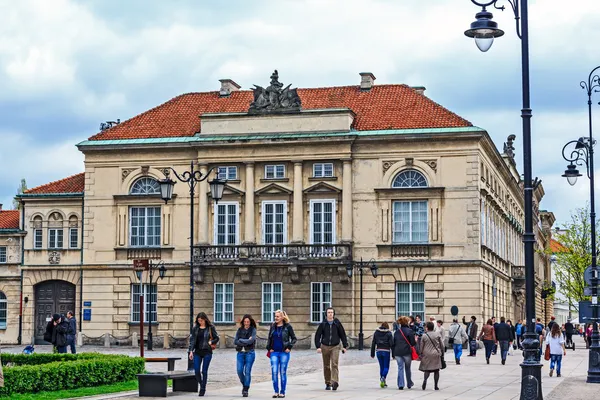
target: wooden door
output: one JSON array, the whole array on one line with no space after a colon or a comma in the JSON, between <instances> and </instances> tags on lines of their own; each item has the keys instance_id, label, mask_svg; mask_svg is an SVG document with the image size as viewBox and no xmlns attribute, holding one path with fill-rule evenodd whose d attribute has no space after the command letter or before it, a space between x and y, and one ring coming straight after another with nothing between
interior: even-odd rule
<instances>
[{"instance_id":1,"label":"wooden door","mask_svg":"<svg viewBox=\"0 0 600 400\"><path fill-rule=\"evenodd\" d=\"M66 314L69 310L75 312L75 285L70 282L55 280L43 282L35 286L35 342L38 344L48 344L42 339L48 322L52 317L53 314Z\"/></svg>"}]
</instances>

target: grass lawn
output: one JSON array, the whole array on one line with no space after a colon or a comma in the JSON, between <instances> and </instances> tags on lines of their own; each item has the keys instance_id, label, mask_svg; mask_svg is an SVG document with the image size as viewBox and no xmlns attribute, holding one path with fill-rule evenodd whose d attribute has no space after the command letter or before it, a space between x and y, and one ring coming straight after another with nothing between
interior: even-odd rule
<instances>
[{"instance_id":1,"label":"grass lawn","mask_svg":"<svg viewBox=\"0 0 600 400\"><path fill-rule=\"evenodd\" d=\"M14 394L10 396L10 400L47 400L64 399L77 397L90 396L126 391L137 390L138 386L138 380L131 380L133 381L122 382L110 385L94 387L88 387L69 390L64 390L48 392L42 392L26 394ZM8 399L8 397L0 397L0 399Z\"/></svg>"}]
</instances>

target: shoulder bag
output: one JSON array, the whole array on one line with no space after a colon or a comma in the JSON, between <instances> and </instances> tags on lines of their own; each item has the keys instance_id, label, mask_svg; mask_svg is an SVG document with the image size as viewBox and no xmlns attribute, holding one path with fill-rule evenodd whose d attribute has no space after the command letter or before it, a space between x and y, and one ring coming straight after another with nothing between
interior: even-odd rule
<instances>
[{"instance_id":1,"label":"shoulder bag","mask_svg":"<svg viewBox=\"0 0 600 400\"><path fill-rule=\"evenodd\" d=\"M400 325L399 330L407 343L411 349L411 359L414 360L418 360L419 358L419 356L415 348L410 343L407 339L402 330L402 328Z\"/></svg>"},{"instance_id":2,"label":"shoulder bag","mask_svg":"<svg viewBox=\"0 0 600 400\"><path fill-rule=\"evenodd\" d=\"M454 343L455 338L457 334L461 328L459 325L458 328L453 336L448 339L448 343L449 345L453 345Z\"/></svg>"},{"instance_id":3,"label":"shoulder bag","mask_svg":"<svg viewBox=\"0 0 600 400\"><path fill-rule=\"evenodd\" d=\"M440 352L441 368L441 369L445 369L447 366L444 357L444 352L443 354L435 343L427 333L425 333L434 347L439 354Z\"/></svg>"},{"instance_id":4,"label":"shoulder bag","mask_svg":"<svg viewBox=\"0 0 600 400\"><path fill-rule=\"evenodd\" d=\"M209 339L211 343L210 344L211 349L214 350L218 347L217 346L215 343L212 343L213 338L212 333L212 327L209 326L208 328L209 330Z\"/></svg>"},{"instance_id":5,"label":"shoulder bag","mask_svg":"<svg viewBox=\"0 0 600 400\"><path fill-rule=\"evenodd\" d=\"M546 345L544 355L544 359L547 361L551 359L550 346L549 342L551 338L549 335L546 339L547 344Z\"/></svg>"}]
</instances>

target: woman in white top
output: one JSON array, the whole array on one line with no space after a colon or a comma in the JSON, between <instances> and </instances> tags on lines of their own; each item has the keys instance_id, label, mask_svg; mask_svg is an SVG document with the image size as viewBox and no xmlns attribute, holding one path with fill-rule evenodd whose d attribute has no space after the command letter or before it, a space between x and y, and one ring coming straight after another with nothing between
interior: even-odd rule
<instances>
[{"instance_id":1,"label":"woman in white top","mask_svg":"<svg viewBox=\"0 0 600 400\"><path fill-rule=\"evenodd\" d=\"M550 346L550 350L551 360L550 367L549 376L553 375L554 368L556 363L557 377L561 377L561 364L563 355L566 356L566 351L564 343L564 339L558 324L553 324L551 331L546 337L546 343Z\"/></svg>"}]
</instances>

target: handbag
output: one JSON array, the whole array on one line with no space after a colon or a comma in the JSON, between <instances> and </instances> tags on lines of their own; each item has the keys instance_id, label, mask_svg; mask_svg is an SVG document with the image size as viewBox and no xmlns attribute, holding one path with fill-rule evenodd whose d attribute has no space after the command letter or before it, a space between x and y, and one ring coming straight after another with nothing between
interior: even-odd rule
<instances>
[{"instance_id":1,"label":"handbag","mask_svg":"<svg viewBox=\"0 0 600 400\"><path fill-rule=\"evenodd\" d=\"M458 332L461 328L459 325L458 328L453 336L448 339L448 343L449 345L453 345L455 340L455 338Z\"/></svg>"},{"instance_id":2,"label":"handbag","mask_svg":"<svg viewBox=\"0 0 600 400\"><path fill-rule=\"evenodd\" d=\"M270 350L267 350L266 357L269 358L271 357L271 353Z\"/></svg>"},{"instance_id":3,"label":"handbag","mask_svg":"<svg viewBox=\"0 0 600 400\"><path fill-rule=\"evenodd\" d=\"M550 345L548 344L547 343L544 354L544 358L546 361L550 360L551 357L550 352Z\"/></svg>"},{"instance_id":4,"label":"handbag","mask_svg":"<svg viewBox=\"0 0 600 400\"><path fill-rule=\"evenodd\" d=\"M211 343L210 344L211 349L214 350L218 347L217 346L215 343L212 343L213 338L212 334L212 330L210 326L209 328L209 338Z\"/></svg>"},{"instance_id":5,"label":"handbag","mask_svg":"<svg viewBox=\"0 0 600 400\"><path fill-rule=\"evenodd\" d=\"M399 330L407 343L411 349L411 359L414 360L418 360L419 358L419 356L414 346L411 345L409 341L408 341L401 328L401 325L399 329Z\"/></svg>"},{"instance_id":6,"label":"handbag","mask_svg":"<svg viewBox=\"0 0 600 400\"><path fill-rule=\"evenodd\" d=\"M445 369L447 366L447 365L444 358L444 353L443 353L440 351L435 343L430 337L427 333L425 333L434 347L439 354L440 352L441 369Z\"/></svg>"}]
</instances>

